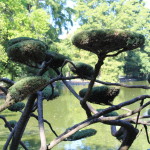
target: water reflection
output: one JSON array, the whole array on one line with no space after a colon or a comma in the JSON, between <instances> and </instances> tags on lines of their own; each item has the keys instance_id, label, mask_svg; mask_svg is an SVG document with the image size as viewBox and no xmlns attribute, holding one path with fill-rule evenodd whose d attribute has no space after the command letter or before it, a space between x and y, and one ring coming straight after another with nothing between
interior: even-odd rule
<instances>
[{"instance_id":1,"label":"water reflection","mask_svg":"<svg viewBox=\"0 0 150 150\"><path fill-rule=\"evenodd\" d=\"M86 119L86 117L85 113L82 108L81 108L78 100L65 88L64 87L62 95L55 100L47 102L46 100L44 103L44 115L45 119L49 121L58 135L64 132L66 128L68 128L75 124L76 124ZM71 141L67 142L63 142L58 145L54 148L52 149L57 150L115 150L120 146L120 142L110 135L110 126L98 123L87 127L89 128L93 128L97 130L97 134L95 136L81 140L76 141L72 142ZM23 140L29 149L30 150L35 150L39 149L40 143L38 129L38 124L36 119L32 118L28 125L24 136L22 140ZM117 98L115 100L114 104L117 104L124 101L129 100L137 96L144 94L148 94L150 90L137 89L133 89L121 88L121 92ZM135 142L130 149L133 150L146 150L150 147L146 140L145 134L146 133L142 132L135 141ZM3 144L7 137L8 131L8 130L3 127L2 122L0 122L0 138L1 140L0 145L0 149L2 149ZM49 127L45 123L45 128L47 140L47 143L55 138L55 135L50 131ZM138 106L139 106L139 102L128 107L130 109L134 108ZM84 87L82 86L74 86L74 87L77 92ZM20 115L19 113L15 114L13 120L19 120L17 119L21 116ZM106 108L106 106L104 106L96 105L92 104L93 107L98 108ZM10 111L9 113L8 111L4 114L8 116L8 120L12 119L10 115L9 117ZM136 84L147 84L147 82L134 82L135 85ZM124 113L124 111L119 111L119 113ZM142 125L137 128L142 129ZM129 82L130 86L133 83ZM86 85L85 84L84 89ZM141 112L144 113L146 112Z\"/></svg>"}]
</instances>

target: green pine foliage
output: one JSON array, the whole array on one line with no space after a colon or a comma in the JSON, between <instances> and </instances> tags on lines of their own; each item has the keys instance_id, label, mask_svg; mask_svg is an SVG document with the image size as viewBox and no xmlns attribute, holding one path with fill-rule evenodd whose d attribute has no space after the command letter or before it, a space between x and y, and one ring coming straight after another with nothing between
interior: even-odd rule
<instances>
[{"instance_id":1,"label":"green pine foliage","mask_svg":"<svg viewBox=\"0 0 150 150\"><path fill-rule=\"evenodd\" d=\"M7 51L8 55L9 58L14 61L17 62L29 65L32 65L33 63L37 64L35 63L40 63L45 60L47 48L43 42L35 40L25 40L21 42L18 42L18 43L11 45L13 46L8 47Z\"/></svg>"},{"instance_id":2,"label":"green pine foliage","mask_svg":"<svg viewBox=\"0 0 150 150\"><path fill-rule=\"evenodd\" d=\"M80 76L81 78L92 77L94 73L94 70L92 66L81 62L73 62L76 67L76 68L71 64L69 64L69 67L72 72Z\"/></svg>"},{"instance_id":3,"label":"green pine foliage","mask_svg":"<svg viewBox=\"0 0 150 150\"><path fill-rule=\"evenodd\" d=\"M16 112L22 110L25 106L26 105L22 102L18 102L14 104L7 108L11 111L15 111Z\"/></svg>"},{"instance_id":4,"label":"green pine foliage","mask_svg":"<svg viewBox=\"0 0 150 150\"><path fill-rule=\"evenodd\" d=\"M8 89L8 93L6 97L6 102L8 98L8 100L11 98L15 100L16 102L24 100L27 96L34 93L39 90L43 89L48 83L48 79L38 76L33 76L35 77L26 77L17 82L12 86Z\"/></svg>"},{"instance_id":5,"label":"green pine foliage","mask_svg":"<svg viewBox=\"0 0 150 150\"><path fill-rule=\"evenodd\" d=\"M47 62L50 61L49 66L49 67L53 68L57 68L61 67L66 59L70 60L69 59L69 58L63 55L56 52L50 51L46 54L46 58L45 59Z\"/></svg>"},{"instance_id":6,"label":"green pine foliage","mask_svg":"<svg viewBox=\"0 0 150 150\"><path fill-rule=\"evenodd\" d=\"M104 114L103 116L105 117L118 116L118 113L114 111L112 111L112 112ZM97 109L97 111L103 111L105 109Z\"/></svg>"},{"instance_id":7,"label":"green pine foliage","mask_svg":"<svg viewBox=\"0 0 150 150\"><path fill-rule=\"evenodd\" d=\"M24 41L28 40L32 40L39 41L43 43L45 45L46 49L48 49L48 45L46 44L44 43L46 42L41 41L40 40L28 37L17 37L19 38L14 38L9 40L7 43L7 47L9 47L13 45L14 44Z\"/></svg>"},{"instance_id":8,"label":"green pine foliage","mask_svg":"<svg viewBox=\"0 0 150 150\"><path fill-rule=\"evenodd\" d=\"M82 130L78 131L70 136L70 137L67 138L67 141L74 141L85 138L95 135L97 132L95 129L84 129L86 130Z\"/></svg>"},{"instance_id":9,"label":"green pine foliage","mask_svg":"<svg viewBox=\"0 0 150 150\"><path fill-rule=\"evenodd\" d=\"M124 30L115 29L113 30L107 29L103 29L101 30L97 30L83 31L77 34L73 37L72 42L76 47L92 52L98 55L101 54L106 54L110 52L116 51L122 49L126 50L130 50L143 46L145 39L143 35L132 32L131 32Z\"/></svg>"},{"instance_id":10,"label":"green pine foliage","mask_svg":"<svg viewBox=\"0 0 150 150\"><path fill-rule=\"evenodd\" d=\"M43 95L42 95L44 98L45 99L49 101L49 100L53 100L61 94L55 89L54 90L52 94L52 88L50 86L46 86L48 87L44 88L42 92L43 92Z\"/></svg>"},{"instance_id":11,"label":"green pine foliage","mask_svg":"<svg viewBox=\"0 0 150 150\"><path fill-rule=\"evenodd\" d=\"M105 86L100 86L98 87L93 87L90 95L87 100L92 103L103 105L103 104L106 105L112 105L112 103L115 97L119 94L120 90L118 88ZM86 93L88 88L85 88L79 91L79 95L83 98L84 97Z\"/></svg>"},{"instance_id":12,"label":"green pine foliage","mask_svg":"<svg viewBox=\"0 0 150 150\"><path fill-rule=\"evenodd\" d=\"M148 115L150 115L150 108L148 111Z\"/></svg>"}]
</instances>

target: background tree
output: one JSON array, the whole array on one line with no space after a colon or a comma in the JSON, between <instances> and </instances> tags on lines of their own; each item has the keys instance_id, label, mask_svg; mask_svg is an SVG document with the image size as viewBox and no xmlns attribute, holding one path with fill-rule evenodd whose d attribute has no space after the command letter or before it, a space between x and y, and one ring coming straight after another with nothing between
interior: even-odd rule
<instances>
[{"instance_id":1,"label":"background tree","mask_svg":"<svg viewBox=\"0 0 150 150\"><path fill-rule=\"evenodd\" d=\"M7 0L2 0L0 3L0 15L1 19L0 24L0 54L2 54L0 60L1 71L5 70L1 76L8 74L7 75L14 73L14 74L19 76L20 72L19 71L23 72L22 67L13 65L14 64L9 61L11 64L11 71L7 64L8 63L8 59L5 50L7 41L15 37L28 37L40 39L44 41L48 44L51 45L51 49L54 47L52 42L58 41L58 35L62 33L62 28L68 29L67 27L70 22L72 25L71 15L74 11L70 8L66 6L66 1L61 0L55 1L41 1L37 0L33 1L27 0L17 0L14 4L14 2L10 0L6 1Z\"/></svg>"},{"instance_id":2,"label":"background tree","mask_svg":"<svg viewBox=\"0 0 150 150\"><path fill-rule=\"evenodd\" d=\"M132 63L133 59L130 63L130 60L128 52L123 53L116 57L112 59L113 58L107 58L103 67L104 72L101 75L101 79L106 80L106 75L109 76L113 70L114 74L111 74L109 80L112 80L117 81L119 75L120 76L130 76L130 78L134 78L136 77L132 74L129 75L128 72L123 68L129 67L128 63L132 64L133 67L138 68L136 79L142 75L143 78L145 78L149 71L149 64L148 62L150 61L149 52L149 9L145 7L145 5L144 1L136 0L129 1L121 0L110 1L106 0L100 1L76 0L75 3L76 17L76 21L79 23L80 27L76 32L80 32L81 30L100 29L126 29L140 33L141 33L146 36L146 41L144 50L142 51L131 52L135 59L139 58L138 64L134 63L133 65ZM83 53L78 57L76 58L80 59L84 59L84 61L88 61L89 60L83 58L87 58L89 55L91 56L92 54L87 54L80 52ZM111 62L115 63L114 67L112 66L110 62ZM85 56L81 58L81 55ZM67 49L65 50L69 49L70 45ZM66 41L61 41L64 42ZM87 62L90 63L92 62Z\"/></svg>"}]
</instances>

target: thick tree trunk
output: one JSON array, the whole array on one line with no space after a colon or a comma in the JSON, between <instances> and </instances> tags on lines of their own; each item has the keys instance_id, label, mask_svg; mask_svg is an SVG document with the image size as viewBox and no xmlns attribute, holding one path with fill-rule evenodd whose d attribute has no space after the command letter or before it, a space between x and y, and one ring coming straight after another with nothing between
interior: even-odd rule
<instances>
[{"instance_id":1,"label":"thick tree trunk","mask_svg":"<svg viewBox=\"0 0 150 150\"><path fill-rule=\"evenodd\" d=\"M25 108L25 109L21 117L20 116L20 120L18 121L16 129L13 137L12 142L10 146L10 150L17 150L18 148L19 143L21 139L26 126L29 120L30 117L30 113L31 114L35 99L36 99L36 94L34 94L30 96Z\"/></svg>"}]
</instances>

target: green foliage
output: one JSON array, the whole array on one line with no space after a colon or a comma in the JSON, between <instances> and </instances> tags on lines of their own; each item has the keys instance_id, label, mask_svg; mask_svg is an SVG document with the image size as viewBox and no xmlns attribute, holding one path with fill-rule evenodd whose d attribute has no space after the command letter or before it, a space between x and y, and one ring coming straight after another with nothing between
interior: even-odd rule
<instances>
[{"instance_id":1,"label":"green foliage","mask_svg":"<svg viewBox=\"0 0 150 150\"><path fill-rule=\"evenodd\" d=\"M27 97L29 95L34 93L39 90L43 88L48 84L48 80L45 78L39 76L36 76L32 77L28 77L24 78L17 82L12 86L8 89L8 93L6 97L6 102L8 98L8 101L10 97L11 98L15 100L17 101L15 102L21 101Z\"/></svg>"},{"instance_id":2,"label":"green foliage","mask_svg":"<svg viewBox=\"0 0 150 150\"><path fill-rule=\"evenodd\" d=\"M20 75L20 71L18 72L19 69L24 74L27 72L19 66L16 67L16 66L12 64L13 68L13 72L7 67L6 69L7 63L14 63L9 61L5 50L7 46L7 41L14 38L19 37L27 37L39 39L47 43L52 45L53 41L58 41L58 36L62 31L63 28L67 29L70 27L67 27L69 23L73 24L72 23L71 17L72 18L71 14L75 12L70 8L65 5L67 3L63 0L54 1L48 0L40 1L20 0L16 0L15 2L11 0L1 0L0 3L0 19L1 17L0 26L0 56L1 54L0 63L0 68L1 76L14 76L19 77Z\"/></svg>"},{"instance_id":3,"label":"green foliage","mask_svg":"<svg viewBox=\"0 0 150 150\"><path fill-rule=\"evenodd\" d=\"M14 128L17 122L18 121L12 120L7 122L9 123L9 125L13 128ZM7 127L6 124L5 127Z\"/></svg>"},{"instance_id":4,"label":"green foliage","mask_svg":"<svg viewBox=\"0 0 150 150\"><path fill-rule=\"evenodd\" d=\"M147 79L150 84L150 74L148 74Z\"/></svg>"},{"instance_id":5,"label":"green foliage","mask_svg":"<svg viewBox=\"0 0 150 150\"><path fill-rule=\"evenodd\" d=\"M24 40L26 41L19 42L15 44L14 44L7 49L8 57L12 59L11 60L25 64L27 64L40 63L45 60L47 48L44 43L39 41L33 40Z\"/></svg>"},{"instance_id":6,"label":"green foliage","mask_svg":"<svg viewBox=\"0 0 150 150\"><path fill-rule=\"evenodd\" d=\"M107 53L122 49L126 50L130 50L143 46L145 39L143 35L132 32L116 29L112 30L108 29L102 30L96 30L84 31L80 32L73 37L72 42L73 44L79 48L92 52L99 55L100 54L107 54Z\"/></svg>"},{"instance_id":7,"label":"green foliage","mask_svg":"<svg viewBox=\"0 0 150 150\"><path fill-rule=\"evenodd\" d=\"M92 77L94 73L93 67L87 64L80 62L73 62L76 67L76 68L71 64L69 64L69 67L72 72L80 76L81 78Z\"/></svg>"},{"instance_id":8,"label":"green foliage","mask_svg":"<svg viewBox=\"0 0 150 150\"><path fill-rule=\"evenodd\" d=\"M130 51L130 53L129 51L125 57L124 56L125 63L123 67L124 69L124 73L126 74L127 78L134 78L139 79L141 80L146 79L147 74L149 73L149 69L147 68L149 65L148 66L149 62L148 64L149 60L147 59L149 59L147 54L139 51ZM146 68L146 64L147 62L147 66Z\"/></svg>"},{"instance_id":9,"label":"green foliage","mask_svg":"<svg viewBox=\"0 0 150 150\"><path fill-rule=\"evenodd\" d=\"M26 105L22 102L18 102L14 104L7 108L11 111L18 111L22 110L25 106Z\"/></svg>"},{"instance_id":10,"label":"green foliage","mask_svg":"<svg viewBox=\"0 0 150 150\"><path fill-rule=\"evenodd\" d=\"M114 111L111 112L103 115L105 117L118 116L118 113ZM97 111L103 111L105 109L97 109Z\"/></svg>"},{"instance_id":11,"label":"green foliage","mask_svg":"<svg viewBox=\"0 0 150 150\"><path fill-rule=\"evenodd\" d=\"M150 115L150 108L148 111L148 115Z\"/></svg>"},{"instance_id":12,"label":"green foliage","mask_svg":"<svg viewBox=\"0 0 150 150\"><path fill-rule=\"evenodd\" d=\"M48 87L44 88L43 92L42 90L43 94L43 97L47 100L52 100L59 96L60 94L59 93L55 88L52 94L52 88L50 86L46 86Z\"/></svg>"},{"instance_id":13,"label":"green foliage","mask_svg":"<svg viewBox=\"0 0 150 150\"><path fill-rule=\"evenodd\" d=\"M95 135L97 132L95 129L85 129L87 130L82 130L78 131L69 137L68 136L67 141L73 141L85 138Z\"/></svg>"},{"instance_id":14,"label":"green foliage","mask_svg":"<svg viewBox=\"0 0 150 150\"><path fill-rule=\"evenodd\" d=\"M40 40L28 37L17 37L19 38L10 39L7 43L7 47L9 47L13 45L14 44L25 41L29 40L33 40L38 42L38 41L42 43L44 46L45 44L46 49L48 49L48 45L46 44L44 43L46 42L40 41Z\"/></svg>"},{"instance_id":15,"label":"green foliage","mask_svg":"<svg viewBox=\"0 0 150 150\"><path fill-rule=\"evenodd\" d=\"M115 57L116 58L112 57L107 57L104 61L104 65L102 66L100 76L101 74L100 79L103 81L110 82L114 81L112 82L118 82L118 78L120 74L120 76L125 74L124 73L124 72L122 68L124 65L124 61L123 63L124 58L122 56L121 60L119 56ZM113 67L113 71L112 69Z\"/></svg>"},{"instance_id":16,"label":"green foliage","mask_svg":"<svg viewBox=\"0 0 150 150\"><path fill-rule=\"evenodd\" d=\"M102 86L98 87L93 87L90 95L88 99L87 99L89 102L102 105L103 104L107 105L111 105L111 104L116 96L118 95L120 91L119 89L114 87L114 88L106 86ZM86 93L88 88L85 88L79 91L79 95L83 98L84 97Z\"/></svg>"},{"instance_id":17,"label":"green foliage","mask_svg":"<svg viewBox=\"0 0 150 150\"><path fill-rule=\"evenodd\" d=\"M52 68L57 68L61 67L66 59L70 59L69 58L63 55L56 52L50 51L52 52L49 51L46 55L46 59L44 60L49 61L50 61L49 66Z\"/></svg>"}]
</instances>

